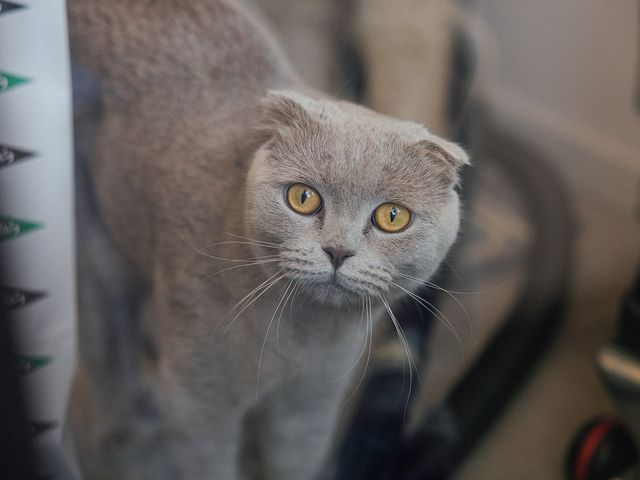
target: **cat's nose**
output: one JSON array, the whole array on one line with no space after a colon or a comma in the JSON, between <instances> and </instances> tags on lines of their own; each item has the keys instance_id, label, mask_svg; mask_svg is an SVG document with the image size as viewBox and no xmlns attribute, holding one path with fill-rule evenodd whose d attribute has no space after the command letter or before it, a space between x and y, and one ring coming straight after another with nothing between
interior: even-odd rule
<instances>
[{"instance_id":1,"label":"cat's nose","mask_svg":"<svg viewBox=\"0 0 640 480\"><path fill-rule=\"evenodd\" d=\"M355 252L346 249L341 247L323 247L323 249L328 256L335 270L336 270L343 264L346 259L355 255Z\"/></svg>"}]
</instances>

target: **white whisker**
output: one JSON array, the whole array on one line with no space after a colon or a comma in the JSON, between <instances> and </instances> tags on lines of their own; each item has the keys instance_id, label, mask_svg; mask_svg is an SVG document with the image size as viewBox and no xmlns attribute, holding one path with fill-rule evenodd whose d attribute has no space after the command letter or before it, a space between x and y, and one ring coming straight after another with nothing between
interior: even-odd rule
<instances>
[{"instance_id":1,"label":"white whisker","mask_svg":"<svg viewBox=\"0 0 640 480\"><path fill-rule=\"evenodd\" d=\"M222 340L228 331L232 326L238 317L248 308L267 292L270 288L281 280L286 276L286 273L282 274L275 279L270 281L266 286L264 286L262 291L256 294L256 296L247 303L235 316L229 323L225 329L221 337L220 342ZM261 287L257 287L254 291L259 289Z\"/></svg>"},{"instance_id":2,"label":"white whisker","mask_svg":"<svg viewBox=\"0 0 640 480\"><path fill-rule=\"evenodd\" d=\"M258 370L256 386L256 402L259 397L260 377L262 361L265 348L268 338L270 330L276 315L282 303L284 307L283 301L292 284L294 280L290 280L285 289L278 302L271 318L268 324L267 328L260 352L258 364Z\"/></svg>"},{"instance_id":3,"label":"white whisker","mask_svg":"<svg viewBox=\"0 0 640 480\"><path fill-rule=\"evenodd\" d=\"M482 295L493 292L498 289L503 287L507 282L495 286L488 289L483 290L479 291L463 291L449 290L434 283L426 280L403 273L396 272L391 275L402 277L416 282L435 289L447 292L458 295Z\"/></svg>"},{"instance_id":4,"label":"white whisker","mask_svg":"<svg viewBox=\"0 0 640 480\"><path fill-rule=\"evenodd\" d=\"M364 326L366 327L365 332L363 336L363 343L362 348L357 358L350 368L341 374L336 378L330 381L329 383L334 383L340 380L350 373L360 362L364 354L367 345L368 323ZM366 320L365 311L365 301L363 296L361 306L361 314L358 326L359 329Z\"/></svg>"},{"instance_id":5,"label":"white whisker","mask_svg":"<svg viewBox=\"0 0 640 480\"><path fill-rule=\"evenodd\" d=\"M223 241L217 242L207 246L202 250L206 250L216 246L225 245L248 245L267 248L271 248L280 250L284 250L284 247L276 245L263 244L254 242L246 241Z\"/></svg>"},{"instance_id":6,"label":"white whisker","mask_svg":"<svg viewBox=\"0 0 640 480\"><path fill-rule=\"evenodd\" d=\"M188 243L182 234L178 232L178 235L180 238L187 246L198 254L208 258L225 261L245 261L258 260L269 256L258 257L239 259L235 259L215 256L208 253L205 250L219 244L213 244L206 247L202 250ZM275 254L270 257L275 257L278 255ZM232 243L238 243L236 242L229 242Z\"/></svg>"},{"instance_id":7,"label":"white whisker","mask_svg":"<svg viewBox=\"0 0 640 480\"><path fill-rule=\"evenodd\" d=\"M368 344L367 359L362 373L359 379L351 393L344 403L345 407L349 403L356 394L366 375L370 362L372 349L373 329L372 312L372 308L370 296L367 294L364 301L364 305L365 309L367 322L366 327L367 327L366 332L368 340Z\"/></svg>"},{"instance_id":8,"label":"white whisker","mask_svg":"<svg viewBox=\"0 0 640 480\"><path fill-rule=\"evenodd\" d=\"M274 259L261 260L240 265L236 265L222 269L204 277L203 281L209 280L211 278L219 274L232 270L253 266L257 266L266 264L271 263L275 263L279 261L279 257Z\"/></svg>"},{"instance_id":9,"label":"white whisker","mask_svg":"<svg viewBox=\"0 0 640 480\"><path fill-rule=\"evenodd\" d=\"M450 291L431 282L424 280L419 280L414 277L409 276L404 274L393 274L413 281L414 281L443 292L449 296L462 310L464 313L469 330L473 345L477 348L477 339L474 330L472 321L467 309L463 304L454 294L455 292Z\"/></svg>"},{"instance_id":10,"label":"white whisker","mask_svg":"<svg viewBox=\"0 0 640 480\"><path fill-rule=\"evenodd\" d=\"M275 246L279 246L278 244L261 240L259 240L249 237L235 234L223 231L221 232L229 236L262 244L267 245Z\"/></svg>"},{"instance_id":11,"label":"white whisker","mask_svg":"<svg viewBox=\"0 0 640 480\"><path fill-rule=\"evenodd\" d=\"M291 299L289 316L291 317L291 309L293 304L293 300L301 283L296 281L293 286L289 295L285 301L283 306L280 312L276 326L276 342L277 350L280 351L279 336L280 326L283 313L286 307L287 302Z\"/></svg>"},{"instance_id":12,"label":"white whisker","mask_svg":"<svg viewBox=\"0 0 640 480\"><path fill-rule=\"evenodd\" d=\"M462 351L464 351L463 344L459 335L453 325L443 313L436 307L425 299L394 282L390 282L395 286L407 294L413 299L426 309L433 315L437 318L444 323L444 324L453 334L457 340Z\"/></svg>"},{"instance_id":13,"label":"white whisker","mask_svg":"<svg viewBox=\"0 0 640 480\"><path fill-rule=\"evenodd\" d=\"M274 254L258 256L255 257L237 258L221 257L213 255L206 254L207 258L212 258L210 259L218 260L224 262L246 262L262 260L267 259L279 258L281 254Z\"/></svg>"},{"instance_id":14,"label":"white whisker","mask_svg":"<svg viewBox=\"0 0 640 480\"><path fill-rule=\"evenodd\" d=\"M405 418L411 396L413 385L413 374L414 368L417 374L419 372L411 354L409 343L388 302L380 293L378 296L382 302L390 317L397 333L400 341L405 351L409 365L409 389L404 409L404 416Z\"/></svg>"},{"instance_id":15,"label":"white whisker","mask_svg":"<svg viewBox=\"0 0 640 480\"><path fill-rule=\"evenodd\" d=\"M265 280L243 297L232 307L228 310L218 323L213 331L214 336L217 330L228 316L229 316L246 301L258 291L280 274L284 271L280 270Z\"/></svg>"}]
</instances>

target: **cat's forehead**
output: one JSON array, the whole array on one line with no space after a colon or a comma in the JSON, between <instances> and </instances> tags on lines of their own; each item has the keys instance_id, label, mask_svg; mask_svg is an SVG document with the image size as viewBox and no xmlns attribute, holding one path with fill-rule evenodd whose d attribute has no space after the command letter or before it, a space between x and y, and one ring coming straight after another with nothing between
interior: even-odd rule
<instances>
[{"instance_id":1,"label":"cat's forehead","mask_svg":"<svg viewBox=\"0 0 640 480\"><path fill-rule=\"evenodd\" d=\"M297 132L289 138L284 139L280 149L276 148L276 154L280 155L286 171L300 180L322 189L339 198L362 198L373 197L416 204L421 201L426 193L438 186L435 170L429 165L429 161L410 155L410 149L413 144L427 138L427 131L417 124L393 120L358 107L352 107L335 118L327 117L307 131Z\"/></svg>"}]
</instances>

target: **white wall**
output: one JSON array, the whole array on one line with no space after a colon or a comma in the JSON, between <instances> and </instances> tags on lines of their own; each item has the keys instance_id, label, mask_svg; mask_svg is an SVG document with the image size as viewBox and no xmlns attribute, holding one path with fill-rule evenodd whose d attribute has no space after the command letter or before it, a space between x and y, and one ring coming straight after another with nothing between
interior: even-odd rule
<instances>
[{"instance_id":1,"label":"white wall","mask_svg":"<svg viewBox=\"0 0 640 480\"><path fill-rule=\"evenodd\" d=\"M640 115L633 105L638 64L640 6L636 0L478 0L478 14L484 26L480 44L480 86L482 93L505 124L522 130L550 155L578 197L586 197L615 215L633 221L640 216Z\"/></svg>"}]
</instances>

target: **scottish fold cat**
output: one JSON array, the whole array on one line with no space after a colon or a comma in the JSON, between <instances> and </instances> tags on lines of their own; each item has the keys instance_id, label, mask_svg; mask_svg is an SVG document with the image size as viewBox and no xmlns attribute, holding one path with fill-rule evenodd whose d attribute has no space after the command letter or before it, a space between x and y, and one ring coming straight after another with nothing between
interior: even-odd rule
<instances>
[{"instance_id":1,"label":"scottish fold cat","mask_svg":"<svg viewBox=\"0 0 640 480\"><path fill-rule=\"evenodd\" d=\"M145 359L144 372L128 383L144 385L154 407L152 416L135 404L116 421L122 433L107 446L104 408L127 399L118 383L95 372L96 360L82 358L71 412L78 454L86 478L165 478L231 480L245 478L312 480L321 472L341 411L358 384L357 365L368 358L374 321L396 322L391 304L420 284L410 278L427 279L435 271L456 237L459 221L458 170L469 161L463 150L415 123L396 120L312 91L298 79L267 32L236 4L223 0L74 0L68 5L73 63L93 72L101 81L101 111L88 155L88 165L106 235L142 287L140 320L155 353ZM257 455L258 474L243 467L240 454L248 444ZM119 281L102 282L123 288Z\"/></svg>"}]
</instances>

